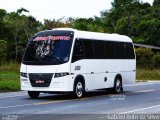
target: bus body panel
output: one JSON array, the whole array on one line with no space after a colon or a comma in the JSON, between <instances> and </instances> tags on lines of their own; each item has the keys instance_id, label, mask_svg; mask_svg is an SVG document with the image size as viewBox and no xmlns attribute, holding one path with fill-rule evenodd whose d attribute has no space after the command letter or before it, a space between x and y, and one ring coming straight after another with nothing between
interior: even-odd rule
<instances>
[{"instance_id":1,"label":"bus body panel","mask_svg":"<svg viewBox=\"0 0 160 120\"><path fill-rule=\"evenodd\" d=\"M73 85L74 81L73 77L75 76L72 75L68 75L70 76L65 76L61 78L56 78L52 79L52 80L49 87L32 87L30 82L29 80L27 81L22 81L24 79L22 76L21 78L21 90L30 91L34 91L49 92L69 92L73 91Z\"/></svg>"},{"instance_id":2,"label":"bus body panel","mask_svg":"<svg viewBox=\"0 0 160 120\"><path fill-rule=\"evenodd\" d=\"M87 59L89 60L80 60L75 62L71 64L71 72L77 75L79 75L79 74L83 75L85 79L86 89L87 90L99 89L104 88L109 88L113 87L114 83L114 80L116 75L119 74L122 76L123 81L123 85L128 84L134 83L135 81L135 60L103 60L99 59L95 60L91 60ZM77 66L81 68L79 70L75 70ZM105 80L106 79L108 80Z\"/></svg>"}]
</instances>

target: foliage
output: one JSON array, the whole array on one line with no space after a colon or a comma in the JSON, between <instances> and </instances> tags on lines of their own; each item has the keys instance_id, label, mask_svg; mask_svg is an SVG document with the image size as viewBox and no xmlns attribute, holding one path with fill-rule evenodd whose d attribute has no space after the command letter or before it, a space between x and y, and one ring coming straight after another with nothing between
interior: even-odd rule
<instances>
[{"instance_id":1,"label":"foliage","mask_svg":"<svg viewBox=\"0 0 160 120\"><path fill-rule=\"evenodd\" d=\"M146 44L155 46L160 47L160 0L154 0L153 5L151 5L148 3L144 3L139 0L113 0L112 4L112 8L109 10L105 10L101 11L101 16L99 17L95 16L91 18L65 18L63 17L59 19L45 19L43 23L38 21L35 17L31 16L27 16L24 14L29 12L26 8L21 8L14 12L7 13L5 9L0 9L0 40L6 41L7 46L6 55L1 55L7 57L4 59L8 61L13 60L16 62L20 62L23 53L25 48L26 44L32 35L39 31L49 29L60 27L68 27L75 28L81 30L112 33L117 33L130 36L136 44L137 43Z\"/></svg>"},{"instance_id":2,"label":"foliage","mask_svg":"<svg viewBox=\"0 0 160 120\"><path fill-rule=\"evenodd\" d=\"M16 62L21 60L21 58L24 48L25 47L28 40L34 33L40 30L39 28L41 24L33 17L31 16L26 16L22 13L24 12L28 12L28 10L22 8L14 12L8 13L7 14L5 10L0 10L0 26L2 26L1 29L0 35L0 39L6 40L8 45L7 50L7 54L6 59L10 60L14 60Z\"/></svg>"},{"instance_id":3,"label":"foliage","mask_svg":"<svg viewBox=\"0 0 160 120\"><path fill-rule=\"evenodd\" d=\"M64 27L70 27L70 25L72 22L72 18L70 18L66 21L63 21L64 18L60 18L60 19L55 20L57 19L50 20L46 19L44 20L43 29L46 30L46 29L50 30L54 28L58 28L59 26L59 28Z\"/></svg>"},{"instance_id":4,"label":"foliage","mask_svg":"<svg viewBox=\"0 0 160 120\"><path fill-rule=\"evenodd\" d=\"M154 0L153 4L154 6L159 5L160 5L160 0Z\"/></svg>"},{"instance_id":5,"label":"foliage","mask_svg":"<svg viewBox=\"0 0 160 120\"><path fill-rule=\"evenodd\" d=\"M155 54L153 58L153 59L155 62L155 67L160 67L160 52L156 54Z\"/></svg>"},{"instance_id":6,"label":"foliage","mask_svg":"<svg viewBox=\"0 0 160 120\"><path fill-rule=\"evenodd\" d=\"M137 67L148 69L153 68L155 64L155 62L153 58L154 53L150 50L152 49L142 48L137 48L136 51Z\"/></svg>"},{"instance_id":7,"label":"foliage","mask_svg":"<svg viewBox=\"0 0 160 120\"><path fill-rule=\"evenodd\" d=\"M95 17L93 18L81 18L77 19L73 22L72 27L76 29L88 31L99 32L105 32L103 28L102 22L101 18Z\"/></svg>"}]
</instances>

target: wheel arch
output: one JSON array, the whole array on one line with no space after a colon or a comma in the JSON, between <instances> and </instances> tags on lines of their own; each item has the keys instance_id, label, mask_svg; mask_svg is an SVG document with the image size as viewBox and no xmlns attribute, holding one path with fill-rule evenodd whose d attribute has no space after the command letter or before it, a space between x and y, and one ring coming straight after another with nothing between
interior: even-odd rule
<instances>
[{"instance_id":1,"label":"wheel arch","mask_svg":"<svg viewBox=\"0 0 160 120\"><path fill-rule=\"evenodd\" d=\"M114 84L114 92L117 93L123 92L123 84L122 75L121 74L117 74L115 77ZM121 83L120 87L120 91L117 91L116 88L116 83L117 79L119 79Z\"/></svg>"},{"instance_id":2,"label":"wheel arch","mask_svg":"<svg viewBox=\"0 0 160 120\"><path fill-rule=\"evenodd\" d=\"M122 75L118 73L115 77L114 81L114 83L116 79L119 78L122 83Z\"/></svg>"},{"instance_id":3,"label":"wheel arch","mask_svg":"<svg viewBox=\"0 0 160 120\"><path fill-rule=\"evenodd\" d=\"M80 80L83 84L84 86L84 91L85 89L85 79L83 75L80 74L76 76L74 80L73 89L74 91L74 88L76 81Z\"/></svg>"}]
</instances>

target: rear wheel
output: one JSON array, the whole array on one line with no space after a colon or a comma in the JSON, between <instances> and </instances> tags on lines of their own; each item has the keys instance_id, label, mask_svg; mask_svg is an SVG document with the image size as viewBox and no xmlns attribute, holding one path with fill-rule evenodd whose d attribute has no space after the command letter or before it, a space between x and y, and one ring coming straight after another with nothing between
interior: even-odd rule
<instances>
[{"instance_id":1,"label":"rear wheel","mask_svg":"<svg viewBox=\"0 0 160 120\"><path fill-rule=\"evenodd\" d=\"M120 78L116 78L114 84L114 88L113 89L114 93L122 93L123 92L123 88L122 81Z\"/></svg>"},{"instance_id":2,"label":"rear wheel","mask_svg":"<svg viewBox=\"0 0 160 120\"><path fill-rule=\"evenodd\" d=\"M77 98L82 98L82 97L84 93L84 83L83 85L82 81L79 80L75 82L74 89L74 97Z\"/></svg>"},{"instance_id":3,"label":"rear wheel","mask_svg":"<svg viewBox=\"0 0 160 120\"><path fill-rule=\"evenodd\" d=\"M40 92L36 91L28 91L28 95L32 98L38 98L40 94Z\"/></svg>"}]
</instances>

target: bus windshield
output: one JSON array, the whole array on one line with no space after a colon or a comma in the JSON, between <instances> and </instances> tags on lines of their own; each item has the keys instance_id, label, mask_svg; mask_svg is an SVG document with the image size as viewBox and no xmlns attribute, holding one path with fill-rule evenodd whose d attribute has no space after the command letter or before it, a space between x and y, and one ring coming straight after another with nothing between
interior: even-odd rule
<instances>
[{"instance_id":1,"label":"bus windshield","mask_svg":"<svg viewBox=\"0 0 160 120\"><path fill-rule=\"evenodd\" d=\"M73 38L73 32L71 31L43 31L45 32L41 32L32 37L30 41L29 42L24 55L23 58L22 62L25 64L30 65L55 65L65 63L69 61L70 54Z\"/></svg>"}]
</instances>

